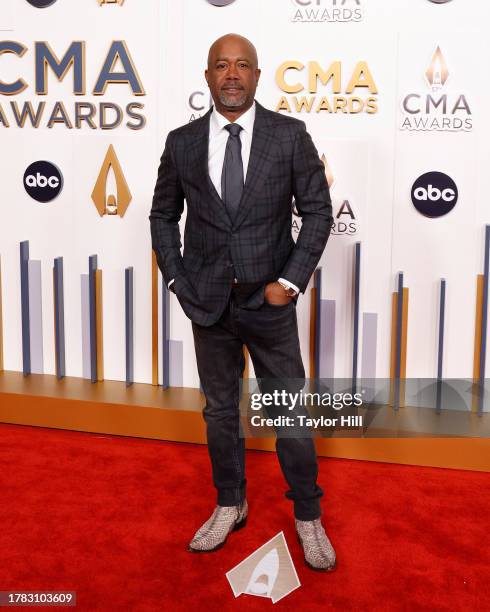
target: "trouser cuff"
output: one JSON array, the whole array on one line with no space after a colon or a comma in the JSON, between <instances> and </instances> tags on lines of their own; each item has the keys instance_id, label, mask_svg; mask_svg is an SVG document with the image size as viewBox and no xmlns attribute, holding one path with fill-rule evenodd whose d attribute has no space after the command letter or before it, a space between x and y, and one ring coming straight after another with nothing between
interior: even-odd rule
<instances>
[{"instance_id":1,"label":"trouser cuff","mask_svg":"<svg viewBox=\"0 0 490 612\"><path fill-rule=\"evenodd\" d=\"M321 515L321 508L319 500L315 499L316 500L300 501L294 501L294 514L296 519L304 521L309 521L318 519Z\"/></svg>"},{"instance_id":2,"label":"trouser cuff","mask_svg":"<svg viewBox=\"0 0 490 612\"><path fill-rule=\"evenodd\" d=\"M231 489L224 489L218 490L217 500L217 504L221 506L236 506L241 504L245 501L246 495L246 486L244 485L243 487Z\"/></svg>"}]
</instances>

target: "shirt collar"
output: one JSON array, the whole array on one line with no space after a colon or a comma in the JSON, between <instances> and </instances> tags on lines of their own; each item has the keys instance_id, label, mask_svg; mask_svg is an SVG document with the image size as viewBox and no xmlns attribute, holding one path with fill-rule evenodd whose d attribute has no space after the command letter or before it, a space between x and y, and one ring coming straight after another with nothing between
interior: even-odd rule
<instances>
[{"instance_id":1,"label":"shirt collar","mask_svg":"<svg viewBox=\"0 0 490 612\"><path fill-rule=\"evenodd\" d=\"M240 125L245 132L252 135L256 111L255 100L251 107L234 122ZM215 135L231 122L216 110L214 106L210 118L210 131L211 135Z\"/></svg>"}]
</instances>

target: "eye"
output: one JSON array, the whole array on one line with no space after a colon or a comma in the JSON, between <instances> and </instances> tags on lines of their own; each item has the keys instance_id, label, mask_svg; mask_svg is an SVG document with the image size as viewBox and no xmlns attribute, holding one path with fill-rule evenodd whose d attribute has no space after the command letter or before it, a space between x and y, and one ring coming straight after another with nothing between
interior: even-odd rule
<instances>
[{"instance_id":1,"label":"eye","mask_svg":"<svg viewBox=\"0 0 490 612\"><path fill-rule=\"evenodd\" d=\"M217 69L222 69L226 68L226 63L222 62L219 62L216 66Z\"/></svg>"},{"instance_id":2,"label":"eye","mask_svg":"<svg viewBox=\"0 0 490 612\"><path fill-rule=\"evenodd\" d=\"M248 64L245 62L240 62L239 65L240 68L248 68Z\"/></svg>"}]
</instances>

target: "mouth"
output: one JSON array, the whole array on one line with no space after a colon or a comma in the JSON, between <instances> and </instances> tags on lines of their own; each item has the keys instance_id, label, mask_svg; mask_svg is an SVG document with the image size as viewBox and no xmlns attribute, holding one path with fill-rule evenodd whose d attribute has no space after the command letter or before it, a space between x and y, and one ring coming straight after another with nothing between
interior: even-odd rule
<instances>
[{"instance_id":1,"label":"mouth","mask_svg":"<svg viewBox=\"0 0 490 612\"><path fill-rule=\"evenodd\" d=\"M227 86L229 87L224 87L223 86L222 91L226 91L228 93L238 93L244 90L243 89L242 87L237 87L231 86L233 87Z\"/></svg>"}]
</instances>

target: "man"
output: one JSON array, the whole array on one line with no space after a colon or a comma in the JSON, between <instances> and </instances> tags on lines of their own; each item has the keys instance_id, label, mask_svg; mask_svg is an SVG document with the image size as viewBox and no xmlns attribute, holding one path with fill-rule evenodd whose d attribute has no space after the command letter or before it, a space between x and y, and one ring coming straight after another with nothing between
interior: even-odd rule
<instances>
[{"instance_id":1,"label":"man","mask_svg":"<svg viewBox=\"0 0 490 612\"><path fill-rule=\"evenodd\" d=\"M231 33L215 41L209 51L206 79L215 105L204 116L169 133L160 164L150 216L152 243L163 278L192 322L198 370L206 401L204 415L214 483L217 490L217 505L210 519L198 530L189 545L190 552L208 552L222 547L231 532L245 526L247 515L244 438L239 435L239 381L244 369L243 344L247 346L258 379L304 379L305 374L300 351L295 307L298 293L304 291L325 247L332 223L331 203L323 165L303 122L264 109L254 98L260 74L256 51L250 40ZM318 469L312 437L277 437L276 450L289 490L285 495L294 501L295 526L304 550L307 565L323 572L335 568L335 553L321 523L320 498L323 492L316 482ZM291 237L292 198L303 221L296 245ZM183 257L178 225L186 199L187 207Z\"/></svg>"}]
</instances>

